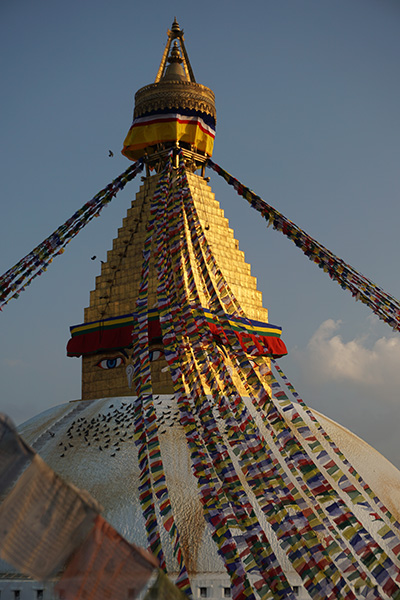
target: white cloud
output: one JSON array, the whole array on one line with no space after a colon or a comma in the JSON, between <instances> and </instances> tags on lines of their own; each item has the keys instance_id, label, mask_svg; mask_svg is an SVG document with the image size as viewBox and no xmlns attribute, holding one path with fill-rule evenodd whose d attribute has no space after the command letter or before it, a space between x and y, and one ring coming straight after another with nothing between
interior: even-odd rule
<instances>
[{"instance_id":1,"label":"white cloud","mask_svg":"<svg viewBox=\"0 0 400 600\"><path fill-rule=\"evenodd\" d=\"M311 338L304 351L296 350L296 357L307 377L311 377L315 383L321 383L333 381L340 382L351 382L375 389L384 387L391 390L399 389L400 383L400 336L392 337L382 337L374 341L370 340L368 335L345 342L339 332L342 322L329 319L323 322Z\"/></svg>"}]
</instances>

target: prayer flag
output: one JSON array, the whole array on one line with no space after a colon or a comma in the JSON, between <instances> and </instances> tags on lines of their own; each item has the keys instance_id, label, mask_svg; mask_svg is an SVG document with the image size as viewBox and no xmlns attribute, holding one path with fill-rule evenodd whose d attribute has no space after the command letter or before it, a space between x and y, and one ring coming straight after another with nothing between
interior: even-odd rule
<instances>
[{"instance_id":1,"label":"prayer flag","mask_svg":"<svg viewBox=\"0 0 400 600\"><path fill-rule=\"evenodd\" d=\"M44 580L56 574L62 567L70 555L83 540L93 526L94 520L101 508L99 504L86 493L66 483L35 453L30 465L19 478L16 484L7 495L0 506L0 557L19 569L23 573L40 580Z\"/></svg>"},{"instance_id":2,"label":"prayer flag","mask_svg":"<svg viewBox=\"0 0 400 600\"><path fill-rule=\"evenodd\" d=\"M66 600L109 600L115 598L134 600L150 579L154 569L158 568L158 562L150 553L128 542L109 525L99 514L91 533L71 558L64 572L55 587L56 592Z\"/></svg>"}]
</instances>

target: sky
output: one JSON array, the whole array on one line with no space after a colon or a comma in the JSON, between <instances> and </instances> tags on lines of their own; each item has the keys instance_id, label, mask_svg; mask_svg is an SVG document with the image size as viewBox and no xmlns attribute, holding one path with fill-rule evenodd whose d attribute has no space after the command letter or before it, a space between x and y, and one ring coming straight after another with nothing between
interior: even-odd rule
<instances>
[{"instance_id":1,"label":"sky","mask_svg":"<svg viewBox=\"0 0 400 600\"><path fill-rule=\"evenodd\" d=\"M166 33L175 16L185 32L185 42L197 81L213 89L216 95L217 129L213 160L322 244L399 299L400 141L400 3L396 0L250 0L244 4L235 0L151 2L90 0L3 0L0 6L1 138L0 161L1 198L0 241L0 274L15 264L130 164L119 152L132 120L134 92L154 81L166 41ZM289 353L279 364L306 403L358 434L400 468L400 337L306 258L285 236L269 227L217 174L209 170L210 182L257 280L271 323L281 325ZM81 323L96 276L140 184L136 179L75 238L42 276L0 312L0 408L18 424L47 409L80 397L80 360L65 357L70 325Z\"/></svg>"}]
</instances>

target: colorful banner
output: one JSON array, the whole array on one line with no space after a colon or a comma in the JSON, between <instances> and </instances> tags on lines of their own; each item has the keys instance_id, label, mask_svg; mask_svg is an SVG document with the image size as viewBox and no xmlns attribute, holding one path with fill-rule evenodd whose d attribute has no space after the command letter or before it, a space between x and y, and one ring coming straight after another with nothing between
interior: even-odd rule
<instances>
[{"instance_id":1,"label":"colorful banner","mask_svg":"<svg viewBox=\"0 0 400 600\"><path fill-rule=\"evenodd\" d=\"M67 356L79 356L107 350L126 348L133 344L133 334L137 315L130 314L77 325L70 328L71 338L67 345ZM276 358L284 356L287 352L286 346L280 338L282 331L281 327L258 321L231 315L226 315L229 325L235 333L242 348L246 352L254 356L270 356ZM216 315L209 310L200 308L203 312L211 332L223 345L228 342L223 328ZM161 340L161 329L157 309L149 309L148 314L148 336L150 344ZM193 311L199 310L194 307Z\"/></svg>"},{"instance_id":2,"label":"colorful banner","mask_svg":"<svg viewBox=\"0 0 400 600\"><path fill-rule=\"evenodd\" d=\"M192 109L185 109L181 107L179 110L168 109L153 111L139 117L134 118L132 125L125 139L122 153L132 161L142 157L146 148L150 148L159 144L179 141L189 144L194 148L208 156L212 156L215 134L215 120L211 115Z\"/></svg>"}]
</instances>

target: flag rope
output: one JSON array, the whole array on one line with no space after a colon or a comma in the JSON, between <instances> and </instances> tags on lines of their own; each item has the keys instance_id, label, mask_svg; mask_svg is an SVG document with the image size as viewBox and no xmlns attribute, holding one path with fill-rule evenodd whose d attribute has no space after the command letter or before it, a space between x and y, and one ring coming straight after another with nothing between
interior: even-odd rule
<instances>
[{"instance_id":1,"label":"flag rope","mask_svg":"<svg viewBox=\"0 0 400 600\"><path fill-rule=\"evenodd\" d=\"M99 216L102 210L116 195L130 181L143 169L143 160L139 160L132 165L72 215L69 219L29 253L0 277L0 311L12 299L17 299L21 293L27 288L36 277L42 275L52 262L54 257L63 253L67 244L78 234L81 229L95 217Z\"/></svg>"},{"instance_id":2,"label":"flag rope","mask_svg":"<svg viewBox=\"0 0 400 600\"><path fill-rule=\"evenodd\" d=\"M400 302L350 265L338 257L278 211L245 186L221 167L209 158L206 164L224 179L230 185L234 187L238 194L247 200L252 207L260 213L273 228L281 232L299 247L308 258L316 264L344 289L349 291L355 299L365 304L382 320L391 326L393 330L400 331Z\"/></svg>"}]
</instances>

